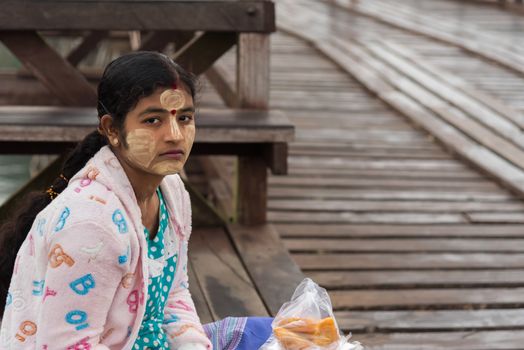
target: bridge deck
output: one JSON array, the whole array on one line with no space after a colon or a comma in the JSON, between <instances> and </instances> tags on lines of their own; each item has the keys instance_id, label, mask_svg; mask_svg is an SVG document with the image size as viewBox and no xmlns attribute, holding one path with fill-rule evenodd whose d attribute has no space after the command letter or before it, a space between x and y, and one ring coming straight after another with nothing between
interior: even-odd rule
<instances>
[{"instance_id":1,"label":"bridge deck","mask_svg":"<svg viewBox=\"0 0 524 350\"><path fill-rule=\"evenodd\" d=\"M520 61L516 52L510 62L500 62L452 43L454 39L467 37L460 33L446 42L372 18L371 13L365 14L331 4L309 1L283 1L278 3L280 32L272 38L271 107L284 110L296 127L296 140L290 145L289 176L269 178L269 219L276 227L295 260L304 272L329 290L340 325L369 349L519 349L524 339L524 203L521 196L510 192L504 179L482 166L482 158L469 159L438 133L417 122L408 108L393 108L388 93L401 94L416 101L422 116L435 119L454 129L470 147L475 147L519 173L522 169L515 156L522 151L518 138L523 110L524 76L516 70ZM429 24L440 29L443 14L451 22L466 19L465 28L475 28L479 35L503 37L499 43L484 38L484 43L507 50L506 42L517 42L524 17L483 5L426 0L422 2L403 2L401 10L432 17L440 22ZM361 12L382 9L393 17L393 0L360 0ZM417 91L394 82L408 80L437 99L419 98ZM446 111L466 116L466 128L444 119ZM512 151L501 149L500 144L483 141L473 131L487 131L486 138L509 143ZM339 55L345 55L358 67L353 70L344 65ZM474 120L474 106L485 113L486 120ZM363 69L374 79L372 84L363 84ZM401 70L399 58L412 62L409 69ZM203 100L218 106L218 100L210 94ZM221 62L231 68L234 57L230 55ZM413 66L427 74L421 77ZM453 101L454 95L461 96L462 101ZM345 41L349 48L340 49Z\"/></svg>"}]
</instances>

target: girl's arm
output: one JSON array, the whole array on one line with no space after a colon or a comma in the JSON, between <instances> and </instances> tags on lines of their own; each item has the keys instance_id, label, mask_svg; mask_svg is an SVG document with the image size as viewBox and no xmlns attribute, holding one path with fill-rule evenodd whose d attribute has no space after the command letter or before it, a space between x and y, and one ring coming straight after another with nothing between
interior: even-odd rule
<instances>
[{"instance_id":1,"label":"girl's arm","mask_svg":"<svg viewBox=\"0 0 524 350\"><path fill-rule=\"evenodd\" d=\"M108 230L94 222L82 222L62 229L49 235L48 240L48 264L42 290L43 300L41 311L38 315L36 341L38 349L86 349L90 347L96 349L109 349L99 343L113 298L120 283L129 266L128 261L121 258L127 250L127 244L116 237L116 233Z\"/></svg>"}]
</instances>

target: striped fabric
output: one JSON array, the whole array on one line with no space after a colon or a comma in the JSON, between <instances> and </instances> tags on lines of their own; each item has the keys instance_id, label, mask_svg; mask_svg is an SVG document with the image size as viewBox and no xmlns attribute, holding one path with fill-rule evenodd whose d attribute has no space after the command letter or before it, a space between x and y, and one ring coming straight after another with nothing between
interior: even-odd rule
<instances>
[{"instance_id":1,"label":"striped fabric","mask_svg":"<svg viewBox=\"0 0 524 350\"><path fill-rule=\"evenodd\" d=\"M272 331L271 324L273 318L263 317L229 317L222 320L212 323L204 325L204 329L208 337L212 342L214 350L255 350L262 346L269 337Z\"/></svg>"}]
</instances>

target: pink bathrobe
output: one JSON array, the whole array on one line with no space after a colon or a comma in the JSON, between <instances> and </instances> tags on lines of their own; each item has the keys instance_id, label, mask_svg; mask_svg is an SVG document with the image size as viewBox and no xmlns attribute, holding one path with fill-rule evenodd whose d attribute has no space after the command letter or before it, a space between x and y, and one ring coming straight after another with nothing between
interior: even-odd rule
<instances>
[{"instance_id":1,"label":"pink bathrobe","mask_svg":"<svg viewBox=\"0 0 524 350\"><path fill-rule=\"evenodd\" d=\"M149 276L157 275L159 270L158 262L149 260L140 209L127 176L113 152L106 145L70 181L68 187L37 216L27 237L18 253L1 328L0 349L70 349L74 350L101 349L131 349L137 336L145 310ZM165 234L166 257L176 256L178 261L162 325L168 338L170 349L177 349L184 343L199 343L211 350L211 344L204 333L188 290L187 263L187 244L191 231L191 210L189 196L179 175L165 176L160 186L169 212L169 226Z\"/></svg>"}]
</instances>

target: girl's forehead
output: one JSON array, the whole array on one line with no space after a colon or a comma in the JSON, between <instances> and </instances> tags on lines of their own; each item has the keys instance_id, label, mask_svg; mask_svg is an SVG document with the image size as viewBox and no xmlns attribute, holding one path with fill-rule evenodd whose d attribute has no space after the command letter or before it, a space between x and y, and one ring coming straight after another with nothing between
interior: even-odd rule
<instances>
[{"instance_id":1,"label":"girl's forehead","mask_svg":"<svg viewBox=\"0 0 524 350\"><path fill-rule=\"evenodd\" d=\"M179 109L184 109L194 107L193 100L191 94L183 88L171 89L173 88L158 88L154 93L148 96L141 98L138 102L134 110L140 112L148 107L155 106L159 108L163 108L169 111L174 108Z\"/></svg>"}]
</instances>

